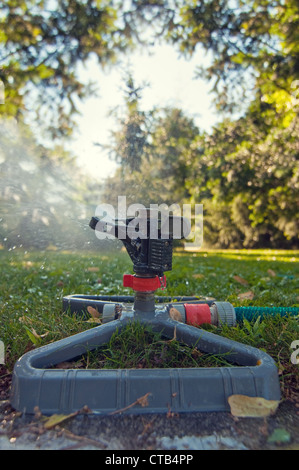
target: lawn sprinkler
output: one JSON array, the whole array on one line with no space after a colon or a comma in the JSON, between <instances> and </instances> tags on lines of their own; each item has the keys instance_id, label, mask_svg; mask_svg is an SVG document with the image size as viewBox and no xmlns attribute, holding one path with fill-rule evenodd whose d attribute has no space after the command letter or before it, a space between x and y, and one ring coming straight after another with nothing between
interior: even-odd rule
<instances>
[{"instance_id":1,"label":"lawn sprinkler","mask_svg":"<svg viewBox=\"0 0 299 470\"><path fill-rule=\"evenodd\" d=\"M172 270L173 241L177 238L185 237L191 227L185 218L170 216L166 220L147 209L138 222L138 234L136 220L129 218L107 222L93 216L89 226L98 233L111 234L122 241L133 263L133 274L124 274L122 286L133 289L134 295L124 296L106 296L70 295L63 298L64 312L79 315L85 315L88 307L94 307L101 316L103 323L86 331L36 349L27 353L19 359L14 368L11 402L13 407L24 412L33 413L36 405L44 415L56 413L72 413L86 406L95 413L106 414L125 409L127 413L156 413L179 412L229 411L228 397L238 394L274 400L280 400L280 390L277 368L272 358L262 351L210 332L199 326L208 323L220 326L224 324L234 327L236 323L236 313L234 307L228 302L200 300L196 297L177 297L157 296L155 292L166 287L166 272ZM137 321L148 326L170 339L174 338L205 353L224 354L231 366L218 367L114 369L67 369L54 367L63 362L71 361L107 343L115 332L119 332L131 322ZM147 396L147 407L140 398Z\"/></svg>"},{"instance_id":2,"label":"lawn sprinkler","mask_svg":"<svg viewBox=\"0 0 299 470\"><path fill-rule=\"evenodd\" d=\"M199 326L205 323L211 323L215 325L226 324L235 327L236 320L234 308L229 302L209 302L201 301L196 297L159 297L155 296L156 291L166 287L166 279L165 272L172 270L173 243L175 239L182 239L189 235L191 228L190 222L185 218L161 213L153 209L145 209L138 218L133 217L102 222L98 217L92 217L89 225L94 231L114 236L122 241L133 263L134 275L126 273L123 277L123 286L134 290L134 296L71 296L64 298L64 309L70 308L73 313L83 313L89 305L97 309L102 315L103 323L127 317L137 318L142 321L152 322L169 317L191 325ZM133 230L139 224L139 232ZM165 303L168 299L170 303Z\"/></svg>"}]
</instances>

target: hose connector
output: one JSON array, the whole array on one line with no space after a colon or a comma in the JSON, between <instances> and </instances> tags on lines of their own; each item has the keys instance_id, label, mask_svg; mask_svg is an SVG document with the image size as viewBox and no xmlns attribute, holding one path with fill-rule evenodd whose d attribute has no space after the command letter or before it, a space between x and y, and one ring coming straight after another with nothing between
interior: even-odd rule
<instances>
[{"instance_id":1,"label":"hose connector","mask_svg":"<svg viewBox=\"0 0 299 470\"><path fill-rule=\"evenodd\" d=\"M224 325L224 324L232 327L236 326L236 314L233 305L228 302L222 301L224 302L219 302L215 301L210 307L212 319L212 324L219 326Z\"/></svg>"},{"instance_id":2,"label":"hose connector","mask_svg":"<svg viewBox=\"0 0 299 470\"><path fill-rule=\"evenodd\" d=\"M215 302L210 306L207 304L196 304L188 303L184 304L185 312L186 323L193 326L199 326L203 324L212 324L218 326L224 325L224 324L232 327L236 325L236 316L234 307L228 302Z\"/></svg>"}]
</instances>

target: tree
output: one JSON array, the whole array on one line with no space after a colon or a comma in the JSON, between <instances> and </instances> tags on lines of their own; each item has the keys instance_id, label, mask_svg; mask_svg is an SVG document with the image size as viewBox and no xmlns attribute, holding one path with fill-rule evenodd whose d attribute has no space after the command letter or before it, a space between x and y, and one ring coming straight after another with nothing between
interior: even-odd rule
<instances>
[{"instance_id":1,"label":"tree","mask_svg":"<svg viewBox=\"0 0 299 470\"><path fill-rule=\"evenodd\" d=\"M261 123L270 125L279 118L286 127L294 115L290 107L299 70L299 43L298 38L299 12L297 0L263 0L259 2L255 0L205 0L198 2L191 0L130 0L123 2L115 0L7 0L0 10L0 78L5 86L7 98L2 110L5 114L21 117L28 105L25 96L30 95L30 104L40 121L46 112L45 120L52 135L66 136L70 134L74 124L72 118L77 110L77 98L82 99L91 89L81 82L78 73L78 65L87 61L92 55L96 56L101 66L114 63L121 54L138 45L149 46L160 40L170 40L180 51L188 56L193 54L197 47L203 47L212 57L211 65L205 70L199 69L198 73L213 81L219 108L230 112L245 102L247 108L254 92L257 98L255 107Z\"/></svg>"},{"instance_id":2,"label":"tree","mask_svg":"<svg viewBox=\"0 0 299 470\"><path fill-rule=\"evenodd\" d=\"M22 118L28 109L33 110L39 123L47 123L46 129L53 137L69 136L74 124L73 117L77 110L76 99L82 99L90 90L90 84L83 84L78 77L78 65L86 62L92 54L96 55L100 65L104 66L115 61L117 52L129 47L130 40L117 24L117 14L116 5L107 0L7 0L0 8L0 78L4 84L6 97L5 104L1 106L1 114Z\"/></svg>"},{"instance_id":3,"label":"tree","mask_svg":"<svg viewBox=\"0 0 299 470\"><path fill-rule=\"evenodd\" d=\"M294 115L289 108L293 94L292 87L299 74L299 43L298 39L299 21L299 9L297 0L263 0L258 2L254 0L237 0L233 3L229 0L205 0L200 2L190 1L181 4L180 15L172 28L168 30L167 37L187 55L192 55L200 44L212 57L212 62L206 71L199 67L198 73L213 81L219 109L231 112L244 103L244 99L247 95L249 101L245 100L247 108L254 92L258 98L259 110L262 122L266 116L270 125L274 117L283 117L287 126ZM286 118L285 113L288 109L290 115Z\"/></svg>"},{"instance_id":4,"label":"tree","mask_svg":"<svg viewBox=\"0 0 299 470\"><path fill-rule=\"evenodd\" d=\"M82 83L78 71L78 66L86 63L92 55L96 57L101 67L110 66L116 62L120 54L127 52L137 45L148 43L149 39L142 39L142 32L145 24L153 26L154 37L161 36L166 26L175 13L175 2L171 9L166 1L152 1L134 0L127 2L116 0L7 0L0 5L0 79L4 85L6 98L0 109L1 115L17 117L19 121L31 111L30 118L34 118L39 123L40 131L44 126L44 133L52 138L67 137L71 135L75 122L75 116L78 111L78 101L95 92L95 83Z\"/></svg>"},{"instance_id":5,"label":"tree","mask_svg":"<svg viewBox=\"0 0 299 470\"><path fill-rule=\"evenodd\" d=\"M131 105L127 109L127 114L119 120L119 130L113 133L111 148L112 155L116 155L120 163L120 167L114 176L108 179L104 193L111 202L118 195L126 195L129 202L137 202L146 205L163 202L167 204L178 203L189 200L190 194L187 185L191 178L192 164L198 152L197 146L193 144L199 132L192 119L184 115L183 111L175 108L153 109L147 113L142 112L135 102L132 113ZM142 129L138 128L136 135L129 132L131 122L142 122Z\"/></svg>"},{"instance_id":6,"label":"tree","mask_svg":"<svg viewBox=\"0 0 299 470\"><path fill-rule=\"evenodd\" d=\"M178 202L189 199L190 195L186 182L190 179L191 165L195 157L195 149L192 145L193 141L199 135L199 130L192 119L185 115L182 110L175 108L166 108L161 110L157 114L151 137L151 145L149 151L151 157L158 165L159 173L154 176L161 181L167 181L169 186L167 200L169 203Z\"/></svg>"},{"instance_id":7,"label":"tree","mask_svg":"<svg viewBox=\"0 0 299 470\"><path fill-rule=\"evenodd\" d=\"M150 120L149 119L150 115L140 110L140 99L145 85L136 86L131 72L127 72L125 79L124 99L125 103L124 109L119 116L116 109L114 112L119 121L119 130L111 132L113 144L108 147L111 158L115 159L120 164L123 173L126 171L130 172L135 171L139 171L143 155L148 144L147 140L149 131Z\"/></svg>"},{"instance_id":8,"label":"tree","mask_svg":"<svg viewBox=\"0 0 299 470\"><path fill-rule=\"evenodd\" d=\"M0 79L4 82L7 99L0 109L5 114L20 117L26 115L26 107L35 111L38 120L43 117L49 132L56 136L68 136L72 130L77 100L83 98L89 88L78 78L78 66L96 53L100 65L113 64L122 53L139 44L149 46L160 40L170 40L183 54L192 55L198 47L203 47L211 57L211 64L205 71L199 68L198 72L214 82L214 94L219 109L232 114L209 134L200 132L192 120L177 109L142 111L140 104L141 87L136 87L131 73L126 78L125 112L120 117L118 130L112 134L111 153L121 165L115 176L108 181L105 190L110 203L117 194L126 194L135 202L146 204L153 202L204 202L207 240L220 246L298 246L298 170L299 10L297 0L234 0L187 0L130 0L123 2L116 0L8 0L0 10ZM232 112L239 110L239 117L233 119ZM146 25L152 26L149 35Z\"/></svg>"},{"instance_id":9,"label":"tree","mask_svg":"<svg viewBox=\"0 0 299 470\"><path fill-rule=\"evenodd\" d=\"M290 126L283 128L279 125L266 132L255 121L255 115L248 115L235 121L227 120L217 126L212 133L202 136L198 140L201 150L200 158L194 160L189 185L192 199L204 204L205 240L211 244L221 247L258 247L262 246L283 247L298 246L298 206L299 196L298 117L294 118Z\"/></svg>"}]
</instances>

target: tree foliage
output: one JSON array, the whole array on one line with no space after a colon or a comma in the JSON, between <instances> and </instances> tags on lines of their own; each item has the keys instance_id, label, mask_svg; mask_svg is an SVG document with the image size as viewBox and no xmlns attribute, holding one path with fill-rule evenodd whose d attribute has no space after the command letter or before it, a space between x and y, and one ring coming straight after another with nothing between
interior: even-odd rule
<instances>
[{"instance_id":1,"label":"tree foliage","mask_svg":"<svg viewBox=\"0 0 299 470\"><path fill-rule=\"evenodd\" d=\"M172 30L168 33L168 37L186 54L193 54L199 44L213 56L211 66L206 70L200 68L199 72L214 82L214 89L217 95L219 108L231 111L242 102L248 91L255 91L261 99L260 111L268 107L279 113L286 110L282 104L286 106L292 98L292 84L299 72L299 48L298 44L299 8L296 0L278 0L274 2L270 0L257 1L253 0L205 0L200 2L192 1L185 2L180 11L180 18Z\"/></svg>"},{"instance_id":2,"label":"tree foliage","mask_svg":"<svg viewBox=\"0 0 299 470\"><path fill-rule=\"evenodd\" d=\"M131 72L127 72L124 80L125 84L124 94L125 102L124 111L120 117L115 110L115 114L120 122L120 129L111 133L113 145L108 146L110 156L119 163L123 172L139 170L142 162L142 155L146 152L149 119L144 112L140 110L139 104L144 86L135 86L134 79Z\"/></svg>"},{"instance_id":3,"label":"tree foliage","mask_svg":"<svg viewBox=\"0 0 299 470\"><path fill-rule=\"evenodd\" d=\"M119 159L124 162L114 176L109 179L105 186L104 197L107 202L117 204L117 195L126 195L130 203L137 202L147 205L154 203L181 204L185 202L202 203L204 207L205 241L208 245L223 247L292 247L298 245L299 155L298 137L299 121L297 114L287 127L279 122L276 126L260 126L256 118L256 113L251 111L237 120L225 120L213 129L212 133L201 133L193 121L179 109L167 108L142 114L150 122L143 136L143 147L134 146L136 154L134 158L140 163L137 168L127 167L127 152L118 145L119 141L134 140L134 135L128 133L127 127L120 126L116 141L110 145L115 145ZM132 118L130 107L127 114Z\"/></svg>"},{"instance_id":4,"label":"tree foliage","mask_svg":"<svg viewBox=\"0 0 299 470\"><path fill-rule=\"evenodd\" d=\"M126 76L125 111L120 117L118 129L112 133L110 153L119 163L119 169L105 186L104 196L112 203L118 194L126 194L132 202L151 203L195 202L204 204L206 242L223 247L298 246L299 154L298 142L299 78L299 9L297 0L201 0L129 0L125 2L114 0L7 0L0 8L0 77L5 87L5 103L0 106L0 113L21 119L31 110L40 124L44 123L50 135L58 137L71 135L78 102L93 90L90 84L81 83L77 68L94 54L101 66L115 63L120 56L138 45L149 46L165 39L189 58L199 47L205 49L210 58L210 66L205 69L198 67L197 74L212 81L216 105L229 116L209 133L202 133L191 119L178 109L153 109L145 114L140 105L141 87L136 87L132 74ZM233 111L238 111L239 117L233 119Z\"/></svg>"},{"instance_id":5,"label":"tree foliage","mask_svg":"<svg viewBox=\"0 0 299 470\"><path fill-rule=\"evenodd\" d=\"M117 15L115 7L109 1L51 0L8 0L1 5L0 16L0 77L4 84L6 94L5 107L1 107L2 113L14 116L21 116L28 106L27 95L34 100L34 110L39 120L48 119L47 130L54 136L66 136L70 134L74 125L73 117L77 110L76 98L82 99L88 91L90 84L83 84L78 77L78 65L86 62L93 53L102 65L115 61L117 52L130 45L116 23Z\"/></svg>"},{"instance_id":6,"label":"tree foliage","mask_svg":"<svg viewBox=\"0 0 299 470\"><path fill-rule=\"evenodd\" d=\"M123 2L111 0L8 0L0 8L0 79L4 82L6 93L6 103L1 108L2 113L15 116L21 116L27 107L34 110L38 119L46 121L48 130L52 135L65 136L70 134L74 125L73 117L77 110L77 98L81 99L92 90L89 85L81 82L78 73L78 65L86 62L93 54L101 65L113 64L121 55L137 45L148 46L162 39L172 42L183 54L192 55L198 47L202 47L211 55L211 65L205 70L198 68L198 73L213 81L218 107L230 112L244 102L244 97L254 91L259 99L255 104L262 118L266 111L266 120L269 124L280 116L286 126L293 117L289 108L299 68L299 43L298 39L299 13L297 0L262 0L203 0L199 2L192 0L130 0Z\"/></svg>"}]
</instances>

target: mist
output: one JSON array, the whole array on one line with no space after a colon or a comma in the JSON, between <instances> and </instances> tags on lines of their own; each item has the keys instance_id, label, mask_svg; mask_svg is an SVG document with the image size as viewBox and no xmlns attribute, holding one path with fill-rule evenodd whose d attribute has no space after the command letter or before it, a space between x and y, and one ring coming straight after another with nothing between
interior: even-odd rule
<instances>
[{"instance_id":1,"label":"mist","mask_svg":"<svg viewBox=\"0 0 299 470\"><path fill-rule=\"evenodd\" d=\"M113 243L99 241L89 226L89 220L94 214L96 206L99 202L100 188L96 183L97 191L92 186L87 177L76 165L75 158L64 154L63 149L49 150L37 144L28 128L19 124L13 119L1 119L0 134L0 249L11 250L21 249L26 250L106 250L107 246L113 249Z\"/></svg>"}]
</instances>

